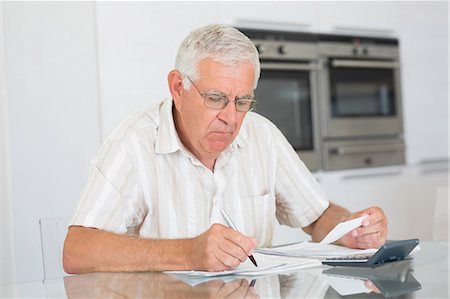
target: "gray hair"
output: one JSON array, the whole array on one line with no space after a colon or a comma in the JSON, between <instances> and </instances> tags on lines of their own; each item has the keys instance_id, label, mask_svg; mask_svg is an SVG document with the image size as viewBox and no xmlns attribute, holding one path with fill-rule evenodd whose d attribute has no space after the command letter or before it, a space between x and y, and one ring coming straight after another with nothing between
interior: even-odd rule
<instances>
[{"instance_id":1,"label":"gray hair","mask_svg":"<svg viewBox=\"0 0 450 299\"><path fill-rule=\"evenodd\" d=\"M176 58L175 67L184 77L182 83L184 88L188 90L191 84L187 77L194 81L200 78L197 67L201 60L208 58L212 58L213 60L228 66L247 61L251 63L255 71L254 88L256 88L260 74L260 65L258 51L248 37L234 27L218 24L214 24L199 28L189 33L181 44Z\"/></svg>"}]
</instances>

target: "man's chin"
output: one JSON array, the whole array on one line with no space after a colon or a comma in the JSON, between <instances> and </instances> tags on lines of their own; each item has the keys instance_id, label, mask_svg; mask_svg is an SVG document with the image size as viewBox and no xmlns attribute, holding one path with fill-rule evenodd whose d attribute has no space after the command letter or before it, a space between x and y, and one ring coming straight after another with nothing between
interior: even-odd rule
<instances>
[{"instance_id":1,"label":"man's chin","mask_svg":"<svg viewBox=\"0 0 450 299\"><path fill-rule=\"evenodd\" d=\"M210 142L208 147L211 152L215 152L215 153L219 154L225 150L227 149L227 148L230 144L230 142L220 141L212 141L214 142Z\"/></svg>"}]
</instances>

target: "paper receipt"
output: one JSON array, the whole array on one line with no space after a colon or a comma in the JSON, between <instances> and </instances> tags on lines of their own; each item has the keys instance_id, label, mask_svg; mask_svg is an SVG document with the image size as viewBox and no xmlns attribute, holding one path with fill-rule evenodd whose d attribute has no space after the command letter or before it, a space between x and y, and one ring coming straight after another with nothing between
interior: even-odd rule
<instances>
[{"instance_id":1,"label":"paper receipt","mask_svg":"<svg viewBox=\"0 0 450 299\"><path fill-rule=\"evenodd\" d=\"M368 215L364 215L364 216L340 223L333 228L325 237L320 243L321 244L329 244L334 242L342 237L349 232L358 227L362 226L363 219L364 220L367 216Z\"/></svg>"}]
</instances>

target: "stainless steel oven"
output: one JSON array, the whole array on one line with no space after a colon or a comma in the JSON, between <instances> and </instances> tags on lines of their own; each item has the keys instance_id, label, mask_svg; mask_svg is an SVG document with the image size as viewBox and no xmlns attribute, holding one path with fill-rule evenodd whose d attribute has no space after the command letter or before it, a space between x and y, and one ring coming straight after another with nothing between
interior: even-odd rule
<instances>
[{"instance_id":1,"label":"stainless steel oven","mask_svg":"<svg viewBox=\"0 0 450 299\"><path fill-rule=\"evenodd\" d=\"M323 167L327 170L401 164L405 163L405 148L403 140L403 128L400 85L399 51L398 40L389 38L375 38L318 34L318 53L322 67L320 73L321 134L323 149Z\"/></svg>"},{"instance_id":2,"label":"stainless steel oven","mask_svg":"<svg viewBox=\"0 0 450 299\"><path fill-rule=\"evenodd\" d=\"M259 52L261 64L261 76L255 94L259 101L255 111L270 119L283 133L299 155L302 160L310 170L318 170L321 166L321 160L320 141L318 125L318 70L316 42L315 35L306 33L283 32L239 28L252 39Z\"/></svg>"}]
</instances>

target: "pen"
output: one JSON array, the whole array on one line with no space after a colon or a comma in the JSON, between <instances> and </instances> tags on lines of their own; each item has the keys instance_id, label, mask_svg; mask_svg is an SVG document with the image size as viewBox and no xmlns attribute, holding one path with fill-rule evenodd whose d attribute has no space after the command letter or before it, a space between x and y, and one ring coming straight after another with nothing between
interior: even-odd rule
<instances>
[{"instance_id":1,"label":"pen","mask_svg":"<svg viewBox=\"0 0 450 299\"><path fill-rule=\"evenodd\" d=\"M221 211L223 217L225 221L229 227L230 228L236 231L238 231L237 230L230 218L222 208ZM252 263L257 267L257 265L256 261L253 256L254 255L249 255L251 256L248 256Z\"/></svg>"}]
</instances>

